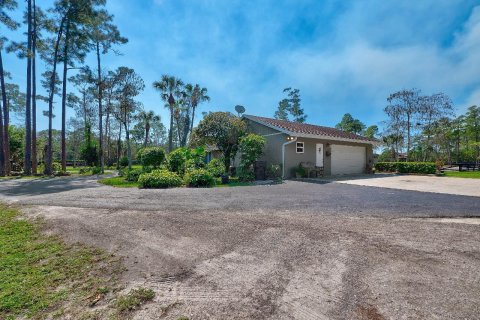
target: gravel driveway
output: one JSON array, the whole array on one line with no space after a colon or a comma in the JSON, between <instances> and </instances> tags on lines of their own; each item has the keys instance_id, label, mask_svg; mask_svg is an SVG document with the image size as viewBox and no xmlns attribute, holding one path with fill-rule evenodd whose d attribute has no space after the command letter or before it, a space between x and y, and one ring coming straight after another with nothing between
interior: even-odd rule
<instances>
[{"instance_id":1,"label":"gravel driveway","mask_svg":"<svg viewBox=\"0 0 480 320\"><path fill-rule=\"evenodd\" d=\"M458 178L441 177L420 175L391 175L393 174L381 175L375 175L362 176L352 179L342 179L341 183L356 185L377 187L426 192L457 195L473 196L480 197L480 179Z\"/></svg>"},{"instance_id":2,"label":"gravel driveway","mask_svg":"<svg viewBox=\"0 0 480 320\"><path fill-rule=\"evenodd\" d=\"M181 315L197 319L478 319L480 312L480 225L471 223L479 220L474 218L452 221L452 217L480 217L480 198L367 187L334 183L319 184L288 182L281 185L228 188L152 190L120 189L99 185L91 178L65 178L61 179L31 181L17 180L0 182L0 199L24 205L27 214L45 216L51 232L60 233L69 241L78 241L101 247L126 257L125 283L132 287L141 285L153 288L158 293L154 301L136 314L138 319L175 319Z\"/></svg>"}]
</instances>

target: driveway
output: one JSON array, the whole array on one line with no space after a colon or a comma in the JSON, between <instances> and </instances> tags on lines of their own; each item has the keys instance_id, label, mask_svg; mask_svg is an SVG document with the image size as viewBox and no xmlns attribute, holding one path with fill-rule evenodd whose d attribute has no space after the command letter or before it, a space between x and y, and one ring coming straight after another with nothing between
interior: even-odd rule
<instances>
[{"instance_id":1,"label":"driveway","mask_svg":"<svg viewBox=\"0 0 480 320\"><path fill-rule=\"evenodd\" d=\"M154 303L148 305L136 314L137 319L175 319L182 315L195 319L432 319L458 318L475 319L480 313L480 276L480 225L471 223L479 220L465 217L480 216L480 198L368 187L337 183L314 184L289 181L281 185L209 189L182 189L160 190L118 189L99 185L91 178L62 179L29 181L17 180L0 182L0 198L23 206L28 216L45 216L49 232L61 234L67 241L85 243L109 250L125 257L126 270L123 279L127 287L146 286L154 289L157 293Z\"/></svg>"},{"instance_id":2,"label":"driveway","mask_svg":"<svg viewBox=\"0 0 480 320\"><path fill-rule=\"evenodd\" d=\"M431 176L403 175L371 175L369 176L365 176L355 177L351 179L347 178L338 180L337 182L346 184L355 185L376 187L406 190L437 193L480 197L480 179L454 178Z\"/></svg>"}]
</instances>

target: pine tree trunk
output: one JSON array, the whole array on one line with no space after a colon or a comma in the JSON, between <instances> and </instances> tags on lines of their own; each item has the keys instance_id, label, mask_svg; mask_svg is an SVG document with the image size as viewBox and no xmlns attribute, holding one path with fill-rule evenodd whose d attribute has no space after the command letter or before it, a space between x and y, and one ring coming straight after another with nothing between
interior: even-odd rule
<instances>
[{"instance_id":1,"label":"pine tree trunk","mask_svg":"<svg viewBox=\"0 0 480 320\"><path fill-rule=\"evenodd\" d=\"M99 43L97 40L96 45L97 64L98 72L98 100L99 106L98 104L99 112L99 158L101 170L102 175L104 172L104 161L103 138L103 120L102 97L103 93L101 73L101 67L100 54Z\"/></svg>"},{"instance_id":2,"label":"pine tree trunk","mask_svg":"<svg viewBox=\"0 0 480 320\"><path fill-rule=\"evenodd\" d=\"M4 142L5 132L4 130L2 110L0 107L0 176L5 176L5 161L9 159L5 159L5 149ZM0 49L0 77L2 93L2 104L3 112L7 107L8 109L5 89L4 75L3 64L2 54Z\"/></svg>"},{"instance_id":3,"label":"pine tree trunk","mask_svg":"<svg viewBox=\"0 0 480 320\"><path fill-rule=\"evenodd\" d=\"M195 112L196 106L194 106L196 105L192 106L192 114L190 126L190 137L193 131L194 122Z\"/></svg>"},{"instance_id":4,"label":"pine tree trunk","mask_svg":"<svg viewBox=\"0 0 480 320\"><path fill-rule=\"evenodd\" d=\"M71 24L67 23L66 27L64 48L63 57L63 68L62 91L62 117L61 122L62 120L61 129L61 161L62 171L65 172L66 170L66 98L67 100L66 93L67 82L68 60L68 53L70 33L69 32L70 25Z\"/></svg>"},{"instance_id":5,"label":"pine tree trunk","mask_svg":"<svg viewBox=\"0 0 480 320\"><path fill-rule=\"evenodd\" d=\"M31 63L32 61L31 57L32 41L32 5L31 0L28 0L27 5L27 23L28 27L27 36L27 78L26 91L25 128L25 141L24 164L24 173L27 175L31 175L31 137L31 83L32 67Z\"/></svg>"},{"instance_id":6,"label":"pine tree trunk","mask_svg":"<svg viewBox=\"0 0 480 320\"><path fill-rule=\"evenodd\" d=\"M145 133L144 144L144 148L147 147L148 143L148 139L150 130L150 126L148 122L145 125Z\"/></svg>"},{"instance_id":7,"label":"pine tree trunk","mask_svg":"<svg viewBox=\"0 0 480 320\"><path fill-rule=\"evenodd\" d=\"M173 151L173 125L174 121L173 110L173 106L170 106L170 120L169 137L169 152Z\"/></svg>"},{"instance_id":8,"label":"pine tree trunk","mask_svg":"<svg viewBox=\"0 0 480 320\"><path fill-rule=\"evenodd\" d=\"M56 76L56 67L58 59L58 53L60 40L63 33L63 29L65 21L64 17L60 25L55 45L54 52L53 60L52 73L50 81L49 103L48 118L49 118L48 123L48 138L46 159L45 172L46 175L51 175L53 171L52 168L52 155L53 157L52 151L53 139L52 135L53 105L53 100L55 88Z\"/></svg>"},{"instance_id":9,"label":"pine tree trunk","mask_svg":"<svg viewBox=\"0 0 480 320\"><path fill-rule=\"evenodd\" d=\"M122 129L122 125L120 122L119 131L118 139L117 144L117 170L120 169L120 165L121 149L121 141Z\"/></svg>"},{"instance_id":10,"label":"pine tree trunk","mask_svg":"<svg viewBox=\"0 0 480 320\"><path fill-rule=\"evenodd\" d=\"M107 158L108 162L112 162L111 161L110 142L111 144L110 137L111 132L110 127L110 112L109 107L107 107L107 112L105 126L105 131L107 154ZM110 103L111 102L107 101L107 106L111 106L110 105Z\"/></svg>"},{"instance_id":11,"label":"pine tree trunk","mask_svg":"<svg viewBox=\"0 0 480 320\"><path fill-rule=\"evenodd\" d=\"M130 143L129 131L128 129L127 122L124 123L125 128L126 138L127 148L128 166L128 167L129 172L132 168L131 148Z\"/></svg>"},{"instance_id":12,"label":"pine tree trunk","mask_svg":"<svg viewBox=\"0 0 480 320\"><path fill-rule=\"evenodd\" d=\"M36 46L37 34L36 11L36 2L37 1L33 0L33 25L32 48L32 172L35 176L38 172L37 164L38 162L37 155L37 144L36 111Z\"/></svg>"}]
</instances>

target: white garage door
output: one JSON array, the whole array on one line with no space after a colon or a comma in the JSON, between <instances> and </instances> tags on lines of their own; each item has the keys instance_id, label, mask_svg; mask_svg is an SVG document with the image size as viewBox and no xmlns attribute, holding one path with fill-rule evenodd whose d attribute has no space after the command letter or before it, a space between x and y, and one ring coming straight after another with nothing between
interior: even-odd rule
<instances>
[{"instance_id":1,"label":"white garage door","mask_svg":"<svg viewBox=\"0 0 480 320\"><path fill-rule=\"evenodd\" d=\"M351 174L364 173L366 166L366 148L358 146L332 145L331 148L331 169L332 175Z\"/></svg>"}]
</instances>

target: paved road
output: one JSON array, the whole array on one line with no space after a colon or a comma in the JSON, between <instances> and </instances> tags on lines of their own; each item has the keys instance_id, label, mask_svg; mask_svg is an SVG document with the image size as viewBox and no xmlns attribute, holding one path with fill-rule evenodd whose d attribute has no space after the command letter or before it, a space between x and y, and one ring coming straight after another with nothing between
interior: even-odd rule
<instances>
[{"instance_id":1,"label":"paved road","mask_svg":"<svg viewBox=\"0 0 480 320\"><path fill-rule=\"evenodd\" d=\"M67 207L148 210L153 211L161 209L171 212L182 212L245 211L324 214L341 215L364 215L385 217L442 216L473 216L480 215L480 197L473 197L428 193L372 187L356 186L332 182L316 183L309 183L289 181L281 185L228 188L200 189L181 188L165 190L141 190L134 188L127 189L115 188L98 184L95 179L84 177L79 178L64 178L33 180L12 180L0 182L0 198L18 202L18 204L60 206Z\"/></svg>"},{"instance_id":2,"label":"paved road","mask_svg":"<svg viewBox=\"0 0 480 320\"><path fill-rule=\"evenodd\" d=\"M26 214L46 217L47 231L62 235L66 241L83 243L100 247L124 256L127 269L123 279L128 288L142 286L153 288L157 294L154 302L136 313L136 319L176 319L182 315L196 319L477 319L480 312L480 245L480 225L461 223L449 223L450 219L430 217L480 216L480 199L476 197L455 196L358 186L335 183L317 184L290 182L281 185L212 189L182 189L160 190L117 189L99 185L90 178L66 178L62 179L28 181L20 180L0 182L0 199L24 205Z\"/></svg>"}]
</instances>

